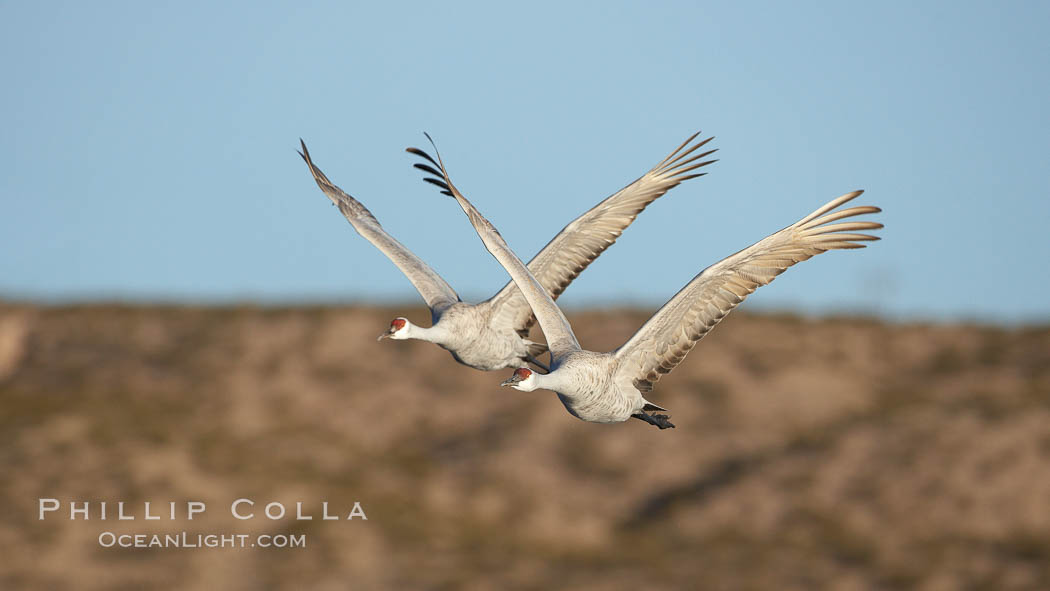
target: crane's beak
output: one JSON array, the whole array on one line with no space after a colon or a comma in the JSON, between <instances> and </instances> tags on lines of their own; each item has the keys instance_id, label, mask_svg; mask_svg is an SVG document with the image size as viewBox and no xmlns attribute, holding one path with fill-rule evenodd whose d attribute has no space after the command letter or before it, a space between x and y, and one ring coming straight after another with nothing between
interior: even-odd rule
<instances>
[{"instance_id":1,"label":"crane's beak","mask_svg":"<svg viewBox=\"0 0 1050 591\"><path fill-rule=\"evenodd\" d=\"M511 377L504 381L500 385L501 387L506 386L512 386L522 381L522 380L517 374L513 374Z\"/></svg>"},{"instance_id":2,"label":"crane's beak","mask_svg":"<svg viewBox=\"0 0 1050 591\"><path fill-rule=\"evenodd\" d=\"M392 327L377 337L377 341L381 341L383 339L392 336L396 331L397 330Z\"/></svg>"}]
</instances>

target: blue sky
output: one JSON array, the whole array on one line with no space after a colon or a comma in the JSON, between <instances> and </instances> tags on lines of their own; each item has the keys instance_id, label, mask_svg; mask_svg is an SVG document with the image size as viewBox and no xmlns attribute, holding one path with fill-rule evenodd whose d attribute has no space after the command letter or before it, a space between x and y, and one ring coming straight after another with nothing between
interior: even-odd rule
<instances>
[{"instance_id":1,"label":"blue sky","mask_svg":"<svg viewBox=\"0 0 1050 591\"><path fill-rule=\"evenodd\" d=\"M1050 320L1048 153L1050 77L1050 3L506 3L153 3L0 3L3 91L0 143L0 296L58 301L94 299L220 301L419 301L411 286L382 255L357 235L317 189L295 151L301 136L328 177L366 204L389 231L428 261L467 299L486 298L508 279L454 203L420 181L404 148L434 136L456 182L526 260L572 218L643 173L695 130L714 135L720 161L652 205L563 296L564 305L662 304L702 268L792 222L839 194L863 187L863 201L883 207L884 239L865 250L823 255L792 269L749 299L748 308L823 312L864 311L891 318L1009 322Z\"/></svg>"}]
</instances>

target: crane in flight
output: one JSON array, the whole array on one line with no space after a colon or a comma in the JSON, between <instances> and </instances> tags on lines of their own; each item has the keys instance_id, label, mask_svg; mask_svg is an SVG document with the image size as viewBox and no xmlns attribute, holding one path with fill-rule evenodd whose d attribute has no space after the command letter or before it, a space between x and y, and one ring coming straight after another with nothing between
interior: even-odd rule
<instances>
[{"instance_id":1,"label":"crane in flight","mask_svg":"<svg viewBox=\"0 0 1050 591\"><path fill-rule=\"evenodd\" d=\"M423 298L431 313L431 327L417 326L404 317L394 318L378 339L417 339L432 342L448 350L459 363L484 371L524 367L530 362L547 371L548 367L536 358L548 349L545 344L530 341L527 337L534 320L532 309L512 280L488 300L475 304L463 302L447 282L416 255L389 234L366 207L330 181L312 160L305 144L301 139L301 155L319 187L339 209L355 230L389 258L406 276ZM716 160L703 160L716 150L700 151L712 138L697 141L698 131L641 177L596 205L565 226L529 263L529 268L548 296L556 299L576 277L607 248L613 244L621 234L649 204L683 181L704 175L697 170Z\"/></svg>"},{"instance_id":2,"label":"crane in flight","mask_svg":"<svg viewBox=\"0 0 1050 591\"><path fill-rule=\"evenodd\" d=\"M581 348L567 319L534 273L516 256L492 224L454 186L435 147L436 161L417 147L407 149L429 162L418 167L435 176L426 179L457 200L487 249L507 271L534 312L551 352L550 369L542 375L522 366L500 385L524 391L553 390L570 414L582 420L600 423L619 423L635 418L662 429L675 427L665 409L645 399L658 379L680 364L694 345L754 290L769 283L790 266L830 250L861 248L879 237L858 232L883 228L882 223L846 219L882 211L873 206L840 207L863 193L857 190L832 200L795 223L702 270L643 325L629 340L612 352L593 352Z\"/></svg>"}]
</instances>

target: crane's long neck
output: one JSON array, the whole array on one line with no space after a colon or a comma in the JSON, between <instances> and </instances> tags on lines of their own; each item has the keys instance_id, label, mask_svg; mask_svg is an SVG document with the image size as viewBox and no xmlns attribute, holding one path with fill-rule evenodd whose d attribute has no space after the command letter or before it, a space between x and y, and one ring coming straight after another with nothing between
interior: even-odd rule
<instances>
[{"instance_id":1,"label":"crane's long neck","mask_svg":"<svg viewBox=\"0 0 1050 591\"><path fill-rule=\"evenodd\" d=\"M423 327L409 323L406 329L406 334L405 338L412 339L421 340L441 345L446 343L448 336L447 332L444 328L439 326Z\"/></svg>"},{"instance_id":2,"label":"crane's long neck","mask_svg":"<svg viewBox=\"0 0 1050 591\"><path fill-rule=\"evenodd\" d=\"M531 385L533 389L540 389L555 390L555 384L559 381L555 378L548 374L533 373L532 375L533 379Z\"/></svg>"},{"instance_id":3,"label":"crane's long neck","mask_svg":"<svg viewBox=\"0 0 1050 591\"><path fill-rule=\"evenodd\" d=\"M539 389L545 389L564 394L572 398L572 392L563 392L566 388L567 384L563 380L564 377L555 370L548 374L532 373L526 391L533 391Z\"/></svg>"}]
</instances>

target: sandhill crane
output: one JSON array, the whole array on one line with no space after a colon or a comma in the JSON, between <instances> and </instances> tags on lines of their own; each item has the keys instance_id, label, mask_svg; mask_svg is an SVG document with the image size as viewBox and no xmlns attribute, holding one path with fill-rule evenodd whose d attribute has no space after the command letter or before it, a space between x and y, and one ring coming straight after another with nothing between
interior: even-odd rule
<instances>
[{"instance_id":1,"label":"sandhill crane","mask_svg":"<svg viewBox=\"0 0 1050 591\"><path fill-rule=\"evenodd\" d=\"M385 254L406 276L416 288L430 309L432 324L429 328L412 324L406 317L396 317L380 338L425 340L443 347L460 363L481 370L525 367L529 362L548 370L536 357L547 350L546 345L529 341L527 337L534 320L532 310L512 281L488 300L475 304L464 303L446 281L407 248L387 233L365 206L333 184L313 162L301 139L303 157L319 187L340 210L355 230ZM612 244L646 206L683 181L704 175L696 170L713 162L703 159L715 151L696 152L713 138L696 141L699 132L691 136L662 161L642 176L572 221L530 261L529 267L546 294L555 299L597 257Z\"/></svg>"},{"instance_id":2,"label":"sandhill crane","mask_svg":"<svg viewBox=\"0 0 1050 591\"><path fill-rule=\"evenodd\" d=\"M872 205L836 210L862 193L856 190L830 201L801 220L703 270L662 307L629 340L613 352L600 353L582 349L564 315L534 275L511 250L494 226L454 187L435 147L436 161L418 148L408 148L441 170L424 165L423 169L439 178L427 179L457 200L490 253L504 266L534 311L552 354L548 374L538 374L527 368L519 368L502 384L524 391L553 390L569 412L581 420L602 423L620 423L634 417L662 429L673 428L668 415L654 413L667 410L647 401L644 396L662 375L673 370L701 338L758 287L767 284L792 265L828 250L865 247L857 242L879 239L875 236L855 232L883 228L881 223L866 221L830 222L881 211Z\"/></svg>"}]
</instances>

